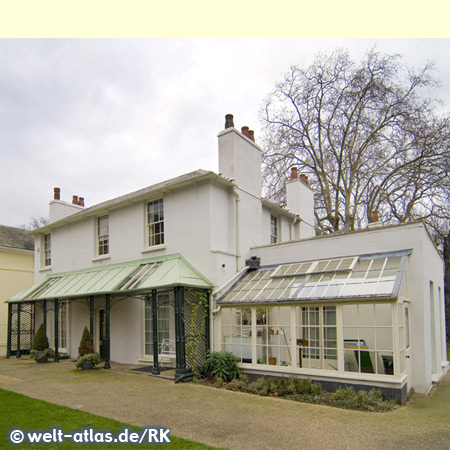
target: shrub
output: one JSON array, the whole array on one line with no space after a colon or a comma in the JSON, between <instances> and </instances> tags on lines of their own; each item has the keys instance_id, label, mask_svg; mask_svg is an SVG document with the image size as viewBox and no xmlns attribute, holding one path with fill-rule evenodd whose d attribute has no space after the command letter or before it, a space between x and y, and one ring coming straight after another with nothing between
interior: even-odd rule
<instances>
[{"instance_id":1,"label":"shrub","mask_svg":"<svg viewBox=\"0 0 450 450\"><path fill-rule=\"evenodd\" d=\"M77 368L81 368L82 367L84 362L90 360L92 361L94 365L99 364L100 362L100 357L98 353L91 352L93 353L88 353L83 355L79 358L75 364Z\"/></svg>"},{"instance_id":2,"label":"shrub","mask_svg":"<svg viewBox=\"0 0 450 450\"><path fill-rule=\"evenodd\" d=\"M247 383L240 380L241 379L236 378L232 380L231 380L228 385L228 389L235 391L245 390L246 386Z\"/></svg>"},{"instance_id":3,"label":"shrub","mask_svg":"<svg viewBox=\"0 0 450 450\"><path fill-rule=\"evenodd\" d=\"M246 375L242 373L239 376L239 380L242 382L247 384L249 381L247 375Z\"/></svg>"},{"instance_id":4,"label":"shrub","mask_svg":"<svg viewBox=\"0 0 450 450\"><path fill-rule=\"evenodd\" d=\"M312 393L312 383L310 379L309 378L305 380L304 379L303 386L303 393L308 394Z\"/></svg>"},{"instance_id":5,"label":"shrub","mask_svg":"<svg viewBox=\"0 0 450 450\"><path fill-rule=\"evenodd\" d=\"M367 406L368 400L367 395L368 394L364 391L361 390L356 393L356 405L360 408Z\"/></svg>"},{"instance_id":6,"label":"shrub","mask_svg":"<svg viewBox=\"0 0 450 450\"><path fill-rule=\"evenodd\" d=\"M258 394L259 392L257 386L258 386L257 381L251 381L253 382L249 382L246 386L246 392L254 394Z\"/></svg>"},{"instance_id":7,"label":"shrub","mask_svg":"<svg viewBox=\"0 0 450 450\"><path fill-rule=\"evenodd\" d=\"M49 348L49 344L48 339L45 332L43 322L39 327L34 337L32 345L32 348L37 351L43 351L48 348Z\"/></svg>"},{"instance_id":8,"label":"shrub","mask_svg":"<svg viewBox=\"0 0 450 450\"><path fill-rule=\"evenodd\" d=\"M209 352L200 368L200 374L208 378L212 378L216 381L219 377L224 381L231 381L239 376L238 358L230 352Z\"/></svg>"},{"instance_id":9,"label":"shrub","mask_svg":"<svg viewBox=\"0 0 450 450\"><path fill-rule=\"evenodd\" d=\"M277 379L276 386L277 384L276 390L276 394L281 397L286 395L289 393L288 390L288 381L286 378L282 377L282 378Z\"/></svg>"},{"instance_id":10,"label":"shrub","mask_svg":"<svg viewBox=\"0 0 450 450\"><path fill-rule=\"evenodd\" d=\"M342 401L344 398L344 390L342 388L338 388L333 394L333 397L335 401Z\"/></svg>"},{"instance_id":11,"label":"shrub","mask_svg":"<svg viewBox=\"0 0 450 450\"><path fill-rule=\"evenodd\" d=\"M299 394L301 394L305 392L305 386L304 381L300 378L293 378L294 392L294 393Z\"/></svg>"},{"instance_id":12,"label":"shrub","mask_svg":"<svg viewBox=\"0 0 450 450\"><path fill-rule=\"evenodd\" d=\"M322 387L320 383L312 383L311 386L311 394L313 394L319 397L322 392Z\"/></svg>"},{"instance_id":13,"label":"shrub","mask_svg":"<svg viewBox=\"0 0 450 450\"><path fill-rule=\"evenodd\" d=\"M93 339L92 336L86 326L85 326L80 342L80 344L78 350L79 355L82 356L94 353Z\"/></svg>"}]
</instances>

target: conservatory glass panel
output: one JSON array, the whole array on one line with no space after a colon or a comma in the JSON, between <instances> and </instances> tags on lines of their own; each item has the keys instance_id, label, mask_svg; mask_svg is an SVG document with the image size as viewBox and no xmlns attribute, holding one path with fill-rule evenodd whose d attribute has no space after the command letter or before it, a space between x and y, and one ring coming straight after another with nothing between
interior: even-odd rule
<instances>
[{"instance_id":1,"label":"conservatory glass panel","mask_svg":"<svg viewBox=\"0 0 450 450\"><path fill-rule=\"evenodd\" d=\"M224 308L221 315L222 321L222 325L221 329L222 335L222 347L223 351L231 352L238 358L240 362L252 363L251 336L252 321L251 308L243 308Z\"/></svg>"},{"instance_id":2,"label":"conservatory glass panel","mask_svg":"<svg viewBox=\"0 0 450 450\"><path fill-rule=\"evenodd\" d=\"M359 304L357 305L343 305L343 325L344 347L344 365L345 371L364 373L393 374L393 335L391 313L392 304L377 305L379 304Z\"/></svg>"}]
</instances>

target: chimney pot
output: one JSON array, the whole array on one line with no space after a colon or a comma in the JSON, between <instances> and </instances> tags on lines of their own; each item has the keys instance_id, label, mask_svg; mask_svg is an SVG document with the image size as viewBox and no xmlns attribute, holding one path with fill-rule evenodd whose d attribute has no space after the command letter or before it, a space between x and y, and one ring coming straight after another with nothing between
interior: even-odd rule
<instances>
[{"instance_id":1,"label":"chimney pot","mask_svg":"<svg viewBox=\"0 0 450 450\"><path fill-rule=\"evenodd\" d=\"M252 141L255 142L254 134L254 130L249 130L249 136Z\"/></svg>"},{"instance_id":2,"label":"chimney pot","mask_svg":"<svg viewBox=\"0 0 450 450\"><path fill-rule=\"evenodd\" d=\"M227 114L225 117L225 129L230 128L234 128L233 114Z\"/></svg>"},{"instance_id":3,"label":"chimney pot","mask_svg":"<svg viewBox=\"0 0 450 450\"><path fill-rule=\"evenodd\" d=\"M250 139L249 128L248 126L243 126L241 129L242 134L248 138Z\"/></svg>"},{"instance_id":4,"label":"chimney pot","mask_svg":"<svg viewBox=\"0 0 450 450\"><path fill-rule=\"evenodd\" d=\"M297 167L292 167L291 170L291 174L290 178L293 179L298 179L298 171Z\"/></svg>"},{"instance_id":5,"label":"chimney pot","mask_svg":"<svg viewBox=\"0 0 450 450\"><path fill-rule=\"evenodd\" d=\"M300 180L304 183L309 186L309 181L307 176L303 174L300 175Z\"/></svg>"},{"instance_id":6,"label":"chimney pot","mask_svg":"<svg viewBox=\"0 0 450 450\"><path fill-rule=\"evenodd\" d=\"M56 187L54 189L54 200L60 200L60 188Z\"/></svg>"},{"instance_id":7,"label":"chimney pot","mask_svg":"<svg viewBox=\"0 0 450 450\"><path fill-rule=\"evenodd\" d=\"M379 221L379 215L378 211L373 211L372 216L372 223L380 222Z\"/></svg>"},{"instance_id":8,"label":"chimney pot","mask_svg":"<svg viewBox=\"0 0 450 450\"><path fill-rule=\"evenodd\" d=\"M73 198L72 203L74 204L78 204L78 197L77 195L73 195Z\"/></svg>"},{"instance_id":9,"label":"chimney pot","mask_svg":"<svg viewBox=\"0 0 450 450\"><path fill-rule=\"evenodd\" d=\"M78 202L79 205L84 207L85 206L84 203L84 199L83 197L79 197Z\"/></svg>"}]
</instances>

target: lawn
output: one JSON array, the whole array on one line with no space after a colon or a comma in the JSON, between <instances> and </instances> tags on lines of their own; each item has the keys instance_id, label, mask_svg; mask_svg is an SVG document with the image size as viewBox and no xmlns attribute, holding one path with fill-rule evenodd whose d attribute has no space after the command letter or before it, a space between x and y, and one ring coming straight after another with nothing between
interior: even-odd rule
<instances>
[{"instance_id":1,"label":"lawn","mask_svg":"<svg viewBox=\"0 0 450 450\"><path fill-rule=\"evenodd\" d=\"M36 448L36 444L24 443L17 445L11 444L8 439L8 435L11 430L17 428L25 432L30 431L46 431L52 428L59 428L65 433L90 427L95 431L109 431L113 433L119 432L125 427L131 430L140 431L139 427L134 426L74 409L27 397L23 395L0 389L0 448L11 449L15 448L26 449ZM204 450L214 448L205 445L184 439L170 436L171 444L164 444L164 448L180 449ZM42 444L38 446L49 450L58 448L71 449L89 448L90 444L79 444L66 441L59 444ZM95 447L105 449L137 449L136 444L105 444L95 445ZM139 448L149 448L153 444L139 444Z\"/></svg>"}]
</instances>

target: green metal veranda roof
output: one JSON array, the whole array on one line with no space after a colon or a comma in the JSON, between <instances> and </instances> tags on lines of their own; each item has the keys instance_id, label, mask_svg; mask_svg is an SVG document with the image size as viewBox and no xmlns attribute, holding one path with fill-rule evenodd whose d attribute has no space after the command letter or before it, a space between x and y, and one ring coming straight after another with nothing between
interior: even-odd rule
<instances>
[{"instance_id":1,"label":"green metal veranda roof","mask_svg":"<svg viewBox=\"0 0 450 450\"><path fill-rule=\"evenodd\" d=\"M166 256L127 262L49 275L45 278L10 298L8 302L13 303L57 299L81 298L93 295L130 293L131 292L147 291L154 289L181 286L209 289L212 287L212 283L183 258L179 253Z\"/></svg>"}]
</instances>

